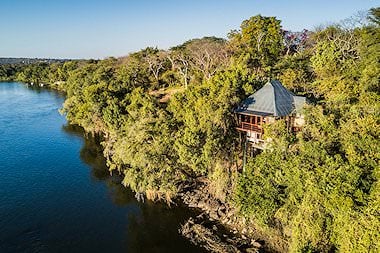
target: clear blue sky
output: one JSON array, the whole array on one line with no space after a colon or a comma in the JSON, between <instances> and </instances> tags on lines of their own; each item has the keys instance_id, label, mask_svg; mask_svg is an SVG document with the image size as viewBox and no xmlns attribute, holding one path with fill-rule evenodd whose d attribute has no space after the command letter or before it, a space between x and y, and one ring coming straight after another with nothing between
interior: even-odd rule
<instances>
[{"instance_id":1,"label":"clear blue sky","mask_svg":"<svg viewBox=\"0 0 380 253\"><path fill-rule=\"evenodd\" d=\"M281 20L284 29L293 30L312 29L319 25L342 20L361 10L367 10L380 5L380 0L190 0L186 1L182 0L85 0L0 0L0 57L38 57L61 58L101 58L109 56L121 56L148 46L157 46L164 49L181 43L192 38L207 36L213 36L225 37L230 30L239 28L240 23L245 19L257 14L269 16L275 16Z\"/></svg>"}]
</instances>

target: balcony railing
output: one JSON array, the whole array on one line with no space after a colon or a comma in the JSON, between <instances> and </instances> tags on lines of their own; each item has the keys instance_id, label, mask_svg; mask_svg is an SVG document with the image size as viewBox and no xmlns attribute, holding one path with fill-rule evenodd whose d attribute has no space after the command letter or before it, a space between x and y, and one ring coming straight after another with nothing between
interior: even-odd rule
<instances>
[{"instance_id":1,"label":"balcony railing","mask_svg":"<svg viewBox=\"0 0 380 253\"><path fill-rule=\"evenodd\" d=\"M241 122L239 126L236 128L239 130L245 131L249 131L253 132L262 133L263 131L262 126L257 125L246 122Z\"/></svg>"}]
</instances>

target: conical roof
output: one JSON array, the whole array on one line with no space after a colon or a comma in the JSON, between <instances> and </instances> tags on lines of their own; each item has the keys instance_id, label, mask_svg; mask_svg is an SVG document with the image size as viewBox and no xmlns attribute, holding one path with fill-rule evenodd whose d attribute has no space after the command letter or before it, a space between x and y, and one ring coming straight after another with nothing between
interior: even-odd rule
<instances>
[{"instance_id":1,"label":"conical roof","mask_svg":"<svg viewBox=\"0 0 380 253\"><path fill-rule=\"evenodd\" d=\"M291 114L295 112L296 108L296 101L298 102L300 97L295 95L291 92L286 89L278 80L273 80L266 83L263 87L243 101L243 102L236 111L237 112L253 114L267 116L265 115L282 116L286 116Z\"/></svg>"}]
</instances>

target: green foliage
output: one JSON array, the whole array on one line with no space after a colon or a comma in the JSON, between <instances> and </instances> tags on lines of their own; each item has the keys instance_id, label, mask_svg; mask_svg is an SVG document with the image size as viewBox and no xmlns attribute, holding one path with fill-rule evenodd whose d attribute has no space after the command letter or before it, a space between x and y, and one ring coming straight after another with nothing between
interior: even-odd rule
<instances>
[{"instance_id":1,"label":"green foliage","mask_svg":"<svg viewBox=\"0 0 380 253\"><path fill-rule=\"evenodd\" d=\"M233 146L235 139L233 111L234 108L240 100L243 93L240 72L235 70L225 70L227 71L217 73L212 79L205 81L200 86L191 87L184 92L176 95L170 102L169 109L173 114L178 124L178 132L176 136L175 147L179 157L179 163L187 168L188 172L194 175L205 175L213 163L220 157L227 157L231 155L230 147Z\"/></svg>"},{"instance_id":2,"label":"green foliage","mask_svg":"<svg viewBox=\"0 0 380 253\"><path fill-rule=\"evenodd\" d=\"M263 153L254 159L250 159L246 166L246 172L240 177L236 192L236 202L240 207L243 214L249 217L252 217L262 225L267 224L272 224L274 215L277 210L283 203L280 196L284 195L284 191L281 188L282 174L281 176L282 159L280 154L275 155L272 153Z\"/></svg>"},{"instance_id":3,"label":"green foliage","mask_svg":"<svg viewBox=\"0 0 380 253\"><path fill-rule=\"evenodd\" d=\"M368 19L375 25L379 26L380 24L380 8L378 7L376 8L371 8L369 11Z\"/></svg>"},{"instance_id":4,"label":"green foliage","mask_svg":"<svg viewBox=\"0 0 380 253\"><path fill-rule=\"evenodd\" d=\"M114 153L111 162L123 168L124 179L123 183L137 192L144 192L154 195L150 197L170 199L176 192L175 183L180 177L180 170L176 169L176 165L172 162L177 160L173 151L172 126L170 118L164 110L160 109L154 98L147 96L141 88L136 88L129 96L129 104L126 108L128 115L126 121L121 127L119 136L113 146Z\"/></svg>"},{"instance_id":5,"label":"green foliage","mask_svg":"<svg viewBox=\"0 0 380 253\"><path fill-rule=\"evenodd\" d=\"M291 252L313 252L317 251L328 252L337 250L343 252L376 252L380 251L379 174L380 148L379 115L379 53L379 27L370 26L351 30L343 30L338 27L329 27L315 34L316 42L310 62L316 79L306 79L312 86L297 84L305 90L312 91L314 96L322 98L317 105L306 110L306 124L301 133L293 140L286 131L281 131L280 122L266 128L265 135L274 139L270 151L266 151L249 161L245 172L240 178L235 191L235 202L240 208L242 213L268 227L280 229L289 240ZM294 77L284 76L285 71L282 78L297 80L302 74L295 73ZM278 64L280 72L284 68Z\"/></svg>"},{"instance_id":6,"label":"green foliage","mask_svg":"<svg viewBox=\"0 0 380 253\"><path fill-rule=\"evenodd\" d=\"M210 184L209 189L210 194L216 198L223 202L228 202L230 199L232 189L234 189L238 172L235 170L229 170L230 165L228 161L223 163L222 161L218 161L213 167L213 169L209 173Z\"/></svg>"},{"instance_id":7,"label":"green foliage","mask_svg":"<svg viewBox=\"0 0 380 253\"><path fill-rule=\"evenodd\" d=\"M19 68L17 65L7 64L3 64L5 65L0 65L0 81L10 81L15 79L15 76L19 70Z\"/></svg>"},{"instance_id":8,"label":"green foliage","mask_svg":"<svg viewBox=\"0 0 380 253\"><path fill-rule=\"evenodd\" d=\"M244 57L248 56L247 63L250 68L254 69L255 74L259 74L261 78L267 77L273 67L281 56L284 47L283 42L283 37L282 35L280 21L273 17L264 17L260 15L252 17L249 19L242 22L240 29L240 31L233 31L229 34L231 47L235 50L238 57Z\"/></svg>"},{"instance_id":9,"label":"green foliage","mask_svg":"<svg viewBox=\"0 0 380 253\"><path fill-rule=\"evenodd\" d=\"M82 126L87 132L101 135L104 152L110 171L119 173L124 176L123 184L151 199L164 199L169 202L175 197L184 181L205 176L210 182L210 193L222 201L233 199L233 205L240 209L241 213L267 231L279 230L289 243L289 252L380 252L380 136L379 75L380 53L379 9L370 10L370 25L349 29L334 25L315 32L305 43L306 49L292 54L284 52L284 39L279 20L273 17L254 16L242 23L239 31L232 32L228 41L213 37L192 40L166 51L155 48L147 48L119 59L111 58L102 60L72 61L51 64L37 63L29 65L0 65L0 80L18 80L29 83L44 83L55 89L64 90L67 95L62 111L71 123ZM291 90L305 94L317 103L305 109L305 126L297 135L291 134L282 119L264 127L269 148L259 155L249 159L244 173L237 175L240 149L235 128L234 109L240 101L260 87L270 77L277 77Z\"/></svg>"},{"instance_id":10,"label":"green foliage","mask_svg":"<svg viewBox=\"0 0 380 253\"><path fill-rule=\"evenodd\" d=\"M275 67L275 71L278 72L277 77L285 87L294 92L310 96L310 94L312 91L312 86L309 84L314 80L314 75L313 70L310 65L310 52L305 51L295 54L286 56L279 61Z\"/></svg>"}]
</instances>

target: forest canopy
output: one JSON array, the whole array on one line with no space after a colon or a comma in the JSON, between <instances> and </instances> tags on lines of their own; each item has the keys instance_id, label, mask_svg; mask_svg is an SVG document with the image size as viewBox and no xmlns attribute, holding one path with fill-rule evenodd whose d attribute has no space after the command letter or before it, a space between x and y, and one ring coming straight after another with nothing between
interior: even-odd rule
<instances>
[{"instance_id":1,"label":"forest canopy","mask_svg":"<svg viewBox=\"0 0 380 253\"><path fill-rule=\"evenodd\" d=\"M66 99L62 111L71 123L82 126L87 132L100 135L110 172L123 174L123 184L151 199L163 199L169 202L180 192L185 182L201 179L210 181L210 192L222 201L226 201L239 210L241 215L254 221L264 231L275 231L288 241L289 252L380 252L380 150L379 103L380 25L379 7L369 10L366 22L349 26L341 24L332 25L313 31L294 32L282 30L281 21L274 17L255 16L243 21L239 29L229 33L227 40L214 37L194 39L167 50L150 47L121 58L110 58L102 60L67 61L63 63L19 65L0 65L0 80L17 80L27 83L43 83L66 93ZM305 109L305 127L296 135L289 134L280 120L264 133L274 139L273 148L248 159L246 169L242 173L242 146L235 128L234 108L246 97L261 87L269 79L278 79L291 91L308 97L312 104Z\"/></svg>"}]
</instances>

